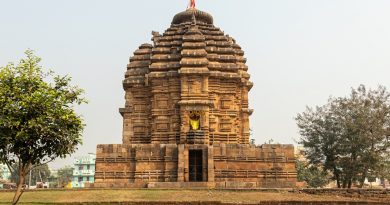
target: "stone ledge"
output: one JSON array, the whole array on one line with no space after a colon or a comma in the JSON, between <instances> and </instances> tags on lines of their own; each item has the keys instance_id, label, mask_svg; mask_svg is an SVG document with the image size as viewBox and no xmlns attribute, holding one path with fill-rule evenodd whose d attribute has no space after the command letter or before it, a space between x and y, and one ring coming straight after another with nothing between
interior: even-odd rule
<instances>
[{"instance_id":1,"label":"stone ledge","mask_svg":"<svg viewBox=\"0 0 390 205\"><path fill-rule=\"evenodd\" d=\"M147 188L153 189L154 188L160 189L163 188L169 188L180 189L184 188L199 189L205 189L214 188L215 184L211 182L150 182L147 184Z\"/></svg>"}]
</instances>

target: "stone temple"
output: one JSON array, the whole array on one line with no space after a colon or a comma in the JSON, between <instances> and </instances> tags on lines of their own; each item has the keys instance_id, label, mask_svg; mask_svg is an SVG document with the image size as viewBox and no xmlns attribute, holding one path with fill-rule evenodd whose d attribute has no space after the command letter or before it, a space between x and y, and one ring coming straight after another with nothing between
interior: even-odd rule
<instances>
[{"instance_id":1,"label":"stone temple","mask_svg":"<svg viewBox=\"0 0 390 205\"><path fill-rule=\"evenodd\" d=\"M120 112L123 117L123 144L97 145L95 183L90 187L189 188L194 187L217 188L252 188L275 187L294 187L296 180L294 149L293 145L268 145L256 146L250 144L249 116L254 112L248 106L248 93L252 87L243 51L233 38L225 34L213 24L213 18L209 13L191 8L174 16L170 27L162 34L152 32L152 44L142 44L130 59L123 83L126 102Z\"/></svg>"}]
</instances>

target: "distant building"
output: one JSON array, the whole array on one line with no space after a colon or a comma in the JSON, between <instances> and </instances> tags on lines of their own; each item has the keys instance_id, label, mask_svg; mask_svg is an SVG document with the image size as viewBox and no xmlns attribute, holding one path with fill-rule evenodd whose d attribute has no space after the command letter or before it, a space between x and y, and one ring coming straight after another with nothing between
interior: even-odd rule
<instances>
[{"instance_id":1,"label":"distant building","mask_svg":"<svg viewBox=\"0 0 390 205\"><path fill-rule=\"evenodd\" d=\"M10 171L6 165L0 164L0 178L4 180L9 180L11 176L11 172Z\"/></svg>"},{"instance_id":2,"label":"distant building","mask_svg":"<svg viewBox=\"0 0 390 205\"><path fill-rule=\"evenodd\" d=\"M4 188L3 185L4 183L9 181L11 176L11 172L10 171L6 165L0 164L0 189Z\"/></svg>"},{"instance_id":3,"label":"distant building","mask_svg":"<svg viewBox=\"0 0 390 205\"><path fill-rule=\"evenodd\" d=\"M53 169L50 169L50 176L48 178L49 187L52 188L58 188L58 171Z\"/></svg>"},{"instance_id":4,"label":"distant building","mask_svg":"<svg viewBox=\"0 0 390 205\"><path fill-rule=\"evenodd\" d=\"M94 182L95 169L95 165L96 155L92 153L89 153L88 156L78 157L77 156L74 160L74 168L73 173L72 188L83 188L85 183L87 182L92 183Z\"/></svg>"},{"instance_id":5,"label":"distant building","mask_svg":"<svg viewBox=\"0 0 390 205\"><path fill-rule=\"evenodd\" d=\"M388 180L386 179L373 178L369 179L371 178L366 178L364 184L367 186L365 187L376 188L389 188L389 184L390 185Z\"/></svg>"}]
</instances>

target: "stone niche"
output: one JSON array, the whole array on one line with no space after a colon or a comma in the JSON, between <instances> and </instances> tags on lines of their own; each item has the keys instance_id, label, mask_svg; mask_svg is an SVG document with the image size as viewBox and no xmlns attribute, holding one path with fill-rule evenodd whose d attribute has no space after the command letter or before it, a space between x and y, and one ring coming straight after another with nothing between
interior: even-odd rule
<instances>
[{"instance_id":1,"label":"stone niche","mask_svg":"<svg viewBox=\"0 0 390 205\"><path fill-rule=\"evenodd\" d=\"M142 44L130 59L123 83L125 94L125 108L118 109L123 117L123 144L98 145L96 164L95 183L90 185L94 187L134 187L167 188L199 187L212 188L252 188L275 187L294 187L296 180L294 149L293 145L269 145L255 146L249 144L249 116L253 113L248 104L248 93L252 87L243 51L233 38L225 34L213 24L213 17L209 14L196 9L189 9L175 16L170 27L162 34L152 32L152 44Z\"/></svg>"}]
</instances>

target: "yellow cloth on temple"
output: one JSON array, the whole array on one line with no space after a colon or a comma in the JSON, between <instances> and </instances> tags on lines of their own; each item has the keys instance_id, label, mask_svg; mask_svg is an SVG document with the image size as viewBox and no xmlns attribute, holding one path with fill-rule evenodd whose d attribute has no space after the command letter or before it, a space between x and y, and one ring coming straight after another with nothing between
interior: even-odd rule
<instances>
[{"instance_id":1,"label":"yellow cloth on temple","mask_svg":"<svg viewBox=\"0 0 390 205\"><path fill-rule=\"evenodd\" d=\"M199 120L194 120L190 119L190 123L192 130L199 130L199 123L200 125Z\"/></svg>"}]
</instances>

